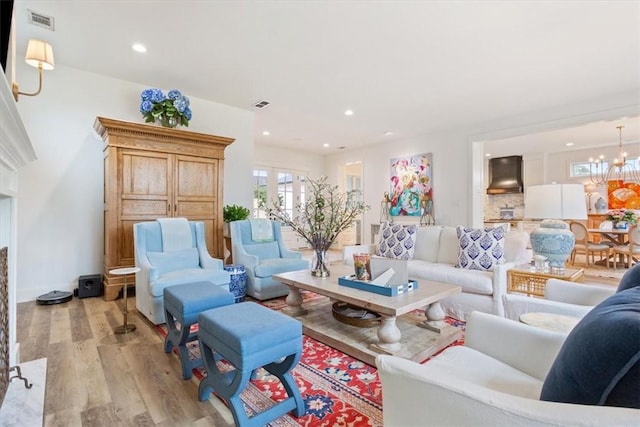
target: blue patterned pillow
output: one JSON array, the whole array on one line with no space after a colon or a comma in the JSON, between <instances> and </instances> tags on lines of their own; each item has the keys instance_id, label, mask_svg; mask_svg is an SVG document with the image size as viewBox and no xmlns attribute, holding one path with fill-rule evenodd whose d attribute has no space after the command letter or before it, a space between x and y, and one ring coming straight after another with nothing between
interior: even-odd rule
<instances>
[{"instance_id":1,"label":"blue patterned pillow","mask_svg":"<svg viewBox=\"0 0 640 427\"><path fill-rule=\"evenodd\" d=\"M479 229L459 226L456 229L460 247L457 266L455 267L476 270L492 271L495 265L505 263L504 256L505 232L504 227L486 228Z\"/></svg>"},{"instance_id":2,"label":"blue patterned pillow","mask_svg":"<svg viewBox=\"0 0 640 427\"><path fill-rule=\"evenodd\" d=\"M378 244L377 255L389 258L409 260L413 258L417 234L417 225L405 225L385 223L381 226L380 239Z\"/></svg>"}]
</instances>

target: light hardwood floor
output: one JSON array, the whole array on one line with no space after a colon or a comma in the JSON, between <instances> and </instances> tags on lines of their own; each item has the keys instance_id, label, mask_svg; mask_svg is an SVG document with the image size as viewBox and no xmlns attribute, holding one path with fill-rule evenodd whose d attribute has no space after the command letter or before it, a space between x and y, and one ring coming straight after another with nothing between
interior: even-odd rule
<instances>
[{"instance_id":1,"label":"light hardwood floor","mask_svg":"<svg viewBox=\"0 0 640 427\"><path fill-rule=\"evenodd\" d=\"M164 354L162 340L150 322L135 311L135 298L132 294L128 300L131 321L137 325L137 331L126 335L115 335L113 329L122 323L123 298L107 302L100 298L73 298L71 302L43 307L32 302L18 304L17 317L18 341L20 345L20 357L23 362L46 357L48 361L44 414L44 426L233 426L233 421L228 410L216 397L205 403L197 401L197 383L193 380L182 380L178 357L174 354ZM585 276L585 281L617 285L617 281Z\"/></svg>"},{"instance_id":2,"label":"light hardwood floor","mask_svg":"<svg viewBox=\"0 0 640 427\"><path fill-rule=\"evenodd\" d=\"M218 411L210 401L199 402L197 398L197 383L193 380L182 380L179 361L176 355L164 353L162 340L149 321L135 311L135 296L128 299L130 321L137 325L137 330L127 335L116 335L113 331L115 326L122 324L123 299L107 302L100 298L73 298L71 302L55 305L38 305L32 302L18 304L17 315L18 341L20 345L20 358L23 362L47 357L47 374L44 410L44 426L232 426L233 422L227 409L223 407ZM215 406L224 406L217 398L211 398Z\"/></svg>"}]
</instances>

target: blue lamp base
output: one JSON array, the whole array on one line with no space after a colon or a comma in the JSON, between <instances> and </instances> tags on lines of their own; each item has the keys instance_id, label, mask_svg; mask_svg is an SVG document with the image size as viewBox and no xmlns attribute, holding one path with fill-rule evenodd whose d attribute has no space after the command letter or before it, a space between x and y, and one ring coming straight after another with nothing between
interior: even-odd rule
<instances>
[{"instance_id":1,"label":"blue lamp base","mask_svg":"<svg viewBox=\"0 0 640 427\"><path fill-rule=\"evenodd\" d=\"M557 220L544 220L538 229L534 230L530 233L530 242L535 255L541 255L547 257L550 266L552 270L564 270L565 263L572 251L575 243L575 236L570 230L568 224L563 221Z\"/></svg>"}]
</instances>

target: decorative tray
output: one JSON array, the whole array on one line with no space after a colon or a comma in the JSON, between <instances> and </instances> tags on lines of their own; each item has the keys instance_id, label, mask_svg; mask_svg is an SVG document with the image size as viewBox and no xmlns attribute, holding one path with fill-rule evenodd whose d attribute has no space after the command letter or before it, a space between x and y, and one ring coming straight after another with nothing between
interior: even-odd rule
<instances>
[{"instance_id":1,"label":"decorative tray","mask_svg":"<svg viewBox=\"0 0 640 427\"><path fill-rule=\"evenodd\" d=\"M394 296L408 292L418 288L418 282L414 280L409 280L408 284L396 285L378 285L365 281L355 280L355 275L348 276L340 277L338 279L339 286L340 285L388 296Z\"/></svg>"}]
</instances>

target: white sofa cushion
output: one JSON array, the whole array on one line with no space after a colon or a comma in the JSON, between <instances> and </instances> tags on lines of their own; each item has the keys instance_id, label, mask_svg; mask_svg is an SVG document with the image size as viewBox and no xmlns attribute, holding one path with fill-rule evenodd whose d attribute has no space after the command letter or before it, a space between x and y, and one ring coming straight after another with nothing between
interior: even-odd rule
<instances>
[{"instance_id":1,"label":"white sofa cushion","mask_svg":"<svg viewBox=\"0 0 640 427\"><path fill-rule=\"evenodd\" d=\"M449 373L452 377L464 379L475 386L480 386L496 391L519 397L538 400L540 395L543 382L492 357L465 346L454 346L447 349L439 355L428 362L423 369Z\"/></svg>"},{"instance_id":2,"label":"white sofa cushion","mask_svg":"<svg viewBox=\"0 0 640 427\"><path fill-rule=\"evenodd\" d=\"M440 236L440 245L438 251L438 257L437 262L440 263L455 265L458 261L459 247L459 243L455 227L444 226Z\"/></svg>"},{"instance_id":3,"label":"white sofa cushion","mask_svg":"<svg viewBox=\"0 0 640 427\"><path fill-rule=\"evenodd\" d=\"M408 262L408 269L409 277L415 279L423 279L451 284L461 286L463 292L486 295L493 295L493 272L455 268L452 264L432 263L415 259Z\"/></svg>"},{"instance_id":4,"label":"white sofa cushion","mask_svg":"<svg viewBox=\"0 0 640 427\"><path fill-rule=\"evenodd\" d=\"M519 265L527 263L531 261L531 253L527 249L527 245L529 241L529 235L527 232L518 230L512 230L507 232L505 237L504 252L505 262L513 262L515 265Z\"/></svg>"},{"instance_id":5,"label":"white sofa cushion","mask_svg":"<svg viewBox=\"0 0 640 427\"><path fill-rule=\"evenodd\" d=\"M440 236L443 228L440 226L428 226L426 227L419 227L416 234L416 243L413 258L435 263L437 261L440 242Z\"/></svg>"}]
</instances>

